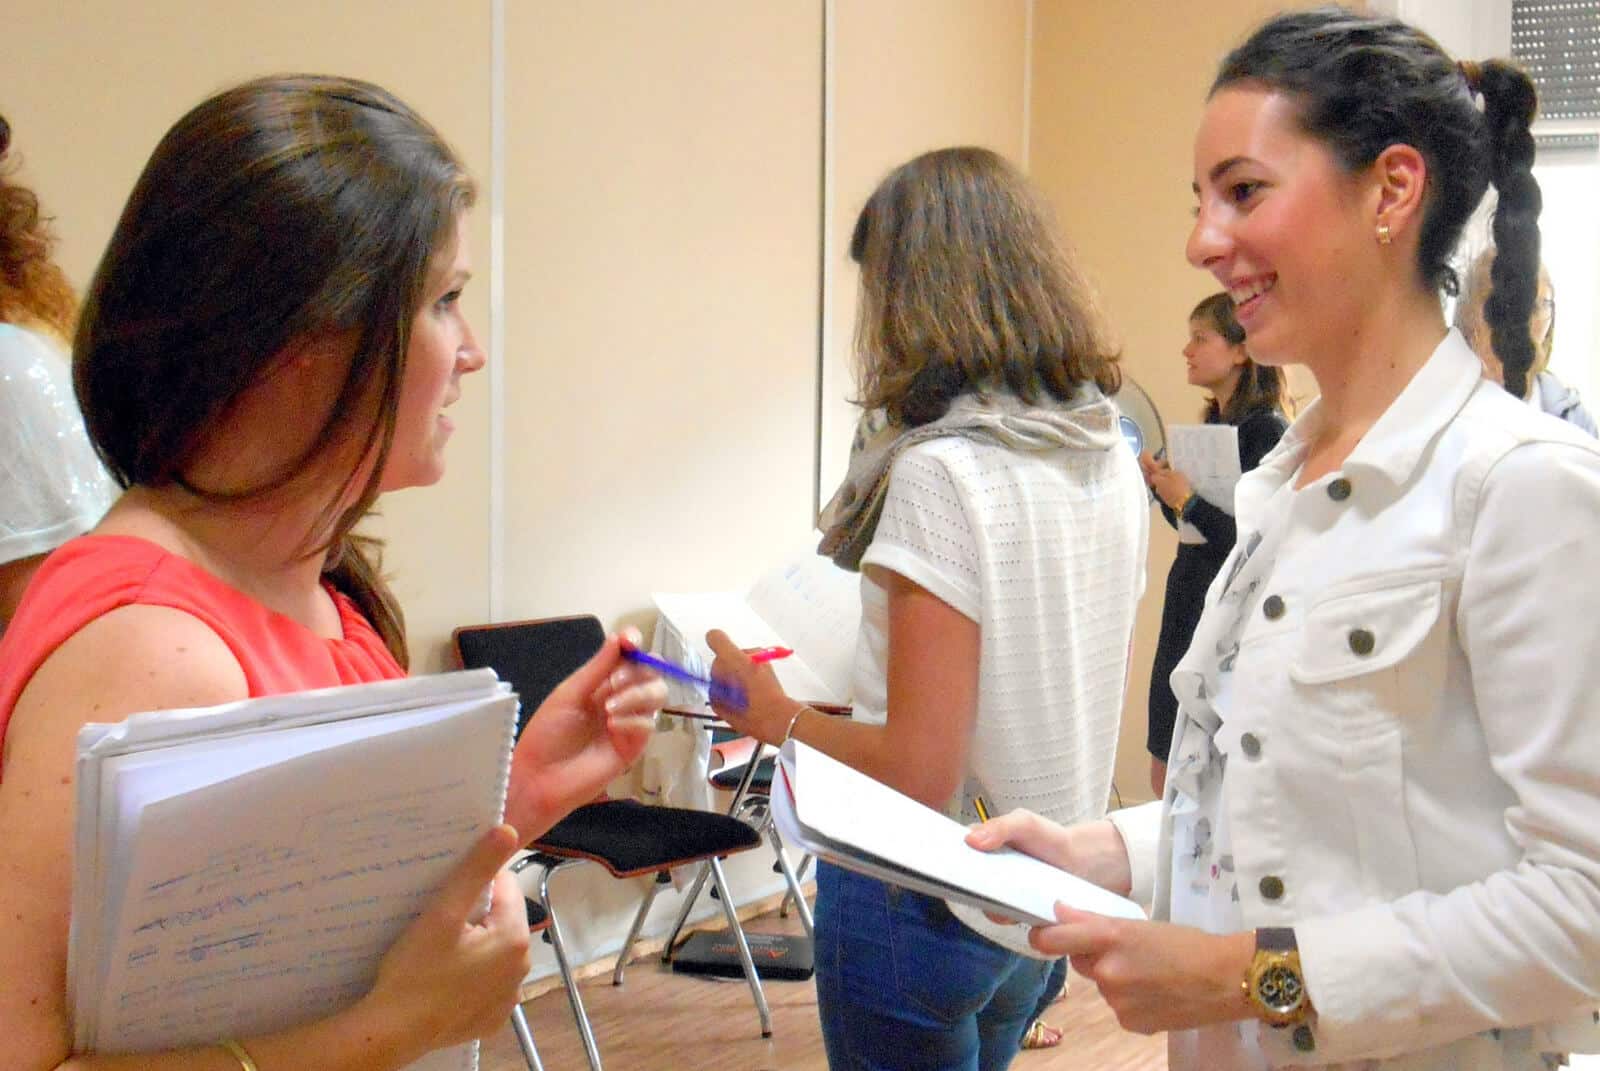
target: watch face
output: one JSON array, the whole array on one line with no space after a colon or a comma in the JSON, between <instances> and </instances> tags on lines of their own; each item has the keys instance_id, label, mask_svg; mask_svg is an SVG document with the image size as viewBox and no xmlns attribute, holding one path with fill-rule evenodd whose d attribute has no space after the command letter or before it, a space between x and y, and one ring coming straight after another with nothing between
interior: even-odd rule
<instances>
[{"instance_id":1,"label":"watch face","mask_svg":"<svg viewBox=\"0 0 1600 1071\"><path fill-rule=\"evenodd\" d=\"M1301 1005L1304 995L1303 984L1299 974L1285 965L1275 963L1262 972L1257 983L1257 994L1262 1003L1269 1009L1283 1013L1292 1012Z\"/></svg>"}]
</instances>

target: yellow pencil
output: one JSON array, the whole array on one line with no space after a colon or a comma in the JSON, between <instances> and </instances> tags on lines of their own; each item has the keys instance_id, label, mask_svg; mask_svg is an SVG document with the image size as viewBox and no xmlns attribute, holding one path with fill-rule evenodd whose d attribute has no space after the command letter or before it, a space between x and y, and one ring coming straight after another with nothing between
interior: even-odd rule
<instances>
[{"instance_id":1,"label":"yellow pencil","mask_svg":"<svg viewBox=\"0 0 1600 1071\"><path fill-rule=\"evenodd\" d=\"M987 822L990 817L986 806L981 796L975 796L973 799L975 809L981 821Z\"/></svg>"}]
</instances>

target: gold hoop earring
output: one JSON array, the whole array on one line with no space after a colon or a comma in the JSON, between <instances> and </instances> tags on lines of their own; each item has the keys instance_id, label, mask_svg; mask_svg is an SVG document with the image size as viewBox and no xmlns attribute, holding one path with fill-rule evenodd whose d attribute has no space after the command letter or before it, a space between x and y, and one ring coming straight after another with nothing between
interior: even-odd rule
<instances>
[{"instance_id":1,"label":"gold hoop earring","mask_svg":"<svg viewBox=\"0 0 1600 1071\"><path fill-rule=\"evenodd\" d=\"M1376 235L1378 243L1386 246L1392 244L1392 236L1390 228L1386 221L1379 221L1376 228Z\"/></svg>"}]
</instances>

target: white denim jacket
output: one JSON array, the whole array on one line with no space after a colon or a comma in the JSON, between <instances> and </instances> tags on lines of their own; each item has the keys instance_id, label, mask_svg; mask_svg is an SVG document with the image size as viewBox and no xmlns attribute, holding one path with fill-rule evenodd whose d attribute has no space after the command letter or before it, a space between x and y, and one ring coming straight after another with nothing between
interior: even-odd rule
<instances>
[{"instance_id":1,"label":"white denim jacket","mask_svg":"<svg viewBox=\"0 0 1600 1071\"><path fill-rule=\"evenodd\" d=\"M1543 1067L1540 1051L1592 1050L1600 992L1600 618L1593 592L1600 579L1600 449L1594 440L1483 382L1477 358L1453 330L1335 474L1294 498L1284 560L1249 562L1251 536L1266 527L1262 506L1298 472L1321 417L1314 403L1237 491L1238 545L1211 588L1193 646L1172 676L1181 709L1169 767L1209 750L1225 764L1226 802L1245 924L1294 927L1316 1019L1308 1032L1262 1029L1263 1047L1275 1066L1336 1064L1399 1069ZM1113 815L1129 847L1137 897L1168 917L1172 811L1186 802L1170 780L1167 800ZM1226 721L1218 723L1204 681L1230 653L1237 654ZM1220 600L1231 585L1260 584L1238 632Z\"/></svg>"}]
</instances>

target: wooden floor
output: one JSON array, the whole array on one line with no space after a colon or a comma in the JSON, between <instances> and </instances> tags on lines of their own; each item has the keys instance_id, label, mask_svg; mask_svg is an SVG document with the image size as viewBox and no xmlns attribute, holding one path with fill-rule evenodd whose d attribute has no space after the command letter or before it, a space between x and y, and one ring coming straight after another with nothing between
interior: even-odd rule
<instances>
[{"instance_id":1,"label":"wooden floor","mask_svg":"<svg viewBox=\"0 0 1600 1071\"><path fill-rule=\"evenodd\" d=\"M767 981L764 987L773 1018L773 1038L761 1039L757 1013L746 983L673 974L653 955L636 960L628 969L624 987L613 988L609 974L582 982L581 989L606 1071L766 1071L825 1071L827 1066L818 1025L814 982ZM1123 1033L1091 984L1073 975L1065 998L1050 1009L1045 1021L1066 1030L1064 1043L1052 1050L1022 1052L1014 1062L1012 1071L1165 1071L1165 1039ZM585 1057L563 989L558 987L524 1004L546 1071L586 1071ZM524 1071L525 1066L509 1026L483 1045L482 1071ZM771 915L746 925L747 932L801 932L797 921Z\"/></svg>"}]
</instances>

